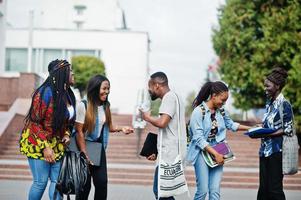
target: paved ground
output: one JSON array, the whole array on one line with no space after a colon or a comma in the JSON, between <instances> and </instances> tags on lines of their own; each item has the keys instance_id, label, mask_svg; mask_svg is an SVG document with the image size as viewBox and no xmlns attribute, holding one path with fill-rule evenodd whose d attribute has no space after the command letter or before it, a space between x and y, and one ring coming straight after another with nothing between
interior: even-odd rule
<instances>
[{"instance_id":1,"label":"paved ground","mask_svg":"<svg viewBox=\"0 0 301 200\"><path fill-rule=\"evenodd\" d=\"M120 185L116 185L114 184L109 186L108 200L153 200L152 187L148 186L138 186ZM0 180L0 200L18 200L27 199L28 190L31 184L31 181L18 181ZM252 200L256 199L256 190L252 189L228 189L222 188L221 200ZM301 200L301 191L285 191L287 200ZM186 196L181 196L175 199L178 200L184 200L193 199ZM43 200L48 200L48 192L49 191L45 192ZM190 188L191 190L192 197L194 193L194 188ZM91 194L89 200L93 200L92 195ZM94 189L91 192L93 195Z\"/></svg>"}]
</instances>

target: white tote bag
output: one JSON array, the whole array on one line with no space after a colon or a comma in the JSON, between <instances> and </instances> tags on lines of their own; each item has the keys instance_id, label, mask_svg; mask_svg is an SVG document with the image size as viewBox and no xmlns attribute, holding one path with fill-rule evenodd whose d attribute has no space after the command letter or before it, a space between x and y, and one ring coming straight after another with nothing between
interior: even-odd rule
<instances>
[{"instance_id":1,"label":"white tote bag","mask_svg":"<svg viewBox=\"0 0 301 200\"><path fill-rule=\"evenodd\" d=\"M283 174L286 175L292 175L297 173L298 171L298 166L299 162L298 157L299 159L299 155L298 151L299 151L298 139L295 132L295 128L293 126L293 132L291 136L285 135L286 134L283 135L282 152L282 166ZM283 106L283 102L280 106L280 110L279 111L282 124L282 128L284 129L283 122L283 110L284 112Z\"/></svg>"},{"instance_id":2,"label":"white tote bag","mask_svg":"<svg viewBox=\"0 0 301 200\"><path fill-rule=\"evenodd\" d=\"M162 141L163 137L162 134L162 130L160 133L160 147L159 156L158 177L158 196L161 197L167 197L174 196L188 192L188 188L184 173L183 161L182 158L180 148L180 129L180 106L178 98L177 97L178 109L177 107L178 117L178 154L173 163L166 163L162 158Z\"/></svg>"}]
</instances>

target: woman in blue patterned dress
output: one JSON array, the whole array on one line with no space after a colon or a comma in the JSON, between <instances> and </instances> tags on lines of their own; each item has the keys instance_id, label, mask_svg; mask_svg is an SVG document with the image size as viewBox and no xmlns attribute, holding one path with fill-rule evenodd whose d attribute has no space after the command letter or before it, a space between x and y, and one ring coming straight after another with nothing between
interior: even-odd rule
<instances>
[{"instance_id":1,"label":"woman in blue patterned dress","mask_svg":"<svg viewBox=\"0 0 301 200\"><path fill-rule=\"evenodd\" d=\"M264 116L262 126L265 128L272 128L278 130L272 134L265 136L261 139L261 144L259 152L260 162L260 183L258 192L257 196L257 200L285 200L285 195L283 189L282 157L282 143L283 139L282 134L290 135L289 136L293 134L293 113L292 108L290 103L286 100L281 92L285 85L288 74L285 69L279 68L275 68L266 78L264 82L264 86L266 95L268 99L266 106L266 112ZM279 112L283 112L282 114Z\"/></svg>"}]
</instances>

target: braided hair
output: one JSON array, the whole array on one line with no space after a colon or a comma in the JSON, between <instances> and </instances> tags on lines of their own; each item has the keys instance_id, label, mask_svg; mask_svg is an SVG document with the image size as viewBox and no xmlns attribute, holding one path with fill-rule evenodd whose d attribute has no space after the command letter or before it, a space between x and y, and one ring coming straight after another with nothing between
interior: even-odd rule
<instances>
[{"instance_id":1,"label":"braided hair","mask_svg":"<svg viewBox=\"0 0 301 200\"><path fill-rule=\"evenodd\" d=\"M32 101L31 106L27 115L25 118L26 124L30 121L37 123L41 123L45 118L42 113L42 99L46 92L48 92L48 88L50 88L52 94L53 102L53 109L52 124L53 134L56 135L61 136L60 129L63 128L67 111L67 106L66 101L70 100L70 104L75 107L75 98L74 94L69 86L70 64L65 60L59 60L57 59L49 63L48 68L49 75L46 80L42 84L42 85L35 90L32 96ZM38 94L40 95L39 108L39 115L42 118L32 118L33 107L33 103L35 98ZM74 123L75 114L71 120L71 123ZM50 104L48 102L47 110Z\"/></svg>"},{"instance_id":2,"label":"braided hair","mask_svg":"<svg viewBox=\"0 0 301 200\"><path fill-rule=\"evenodd\" d=\"M288 75L287 71L285 69L278 67L274 68L271 72L271 73L268 74L266 78L270 81L279 86L280 91L285 86Z\"/></svg>"},{"instance_id":3,"label":"braided hair","mask_svg":"<svg viewBox=\"0 0 301 200\"><path fill-rule=\"evenodd\" d=\"M194 108L201 104L203 101L207 101L213 94L219 94L223 92L228 92L229 89L228 88L223 82L219 81L214 82L208 81L210 82L206 82L202 87L197 96L193 102L192 107L193 105L193 109Z\"/></svg>"}]
</instances>

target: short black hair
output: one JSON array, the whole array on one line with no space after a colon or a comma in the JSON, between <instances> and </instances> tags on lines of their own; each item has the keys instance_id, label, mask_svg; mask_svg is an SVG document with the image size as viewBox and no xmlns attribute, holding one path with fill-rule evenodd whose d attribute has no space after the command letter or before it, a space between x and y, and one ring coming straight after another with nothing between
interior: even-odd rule
<instances>
[{"instance_id":1,"label":"short black hair","mask_svg":"<svg viewBox=\"0 0 301 200\"><path fill-rule=\"evenodd\" d=\"M152 80L157 83L165 85L168 85L168 79L165 73L163 72L157 72L153 73L150 77L151 79Z\"/></svg>"}]
</instances>

